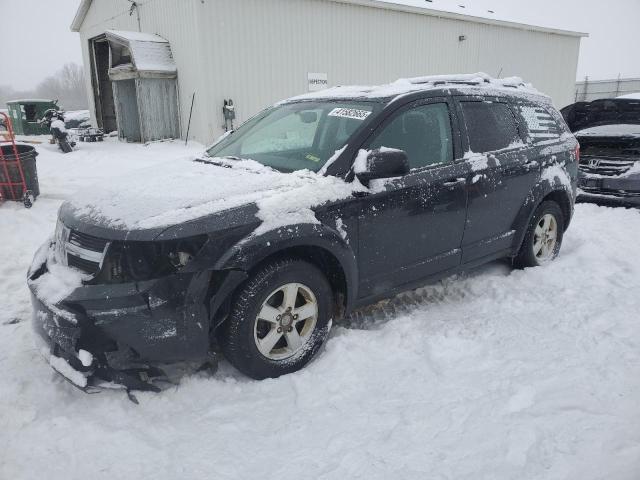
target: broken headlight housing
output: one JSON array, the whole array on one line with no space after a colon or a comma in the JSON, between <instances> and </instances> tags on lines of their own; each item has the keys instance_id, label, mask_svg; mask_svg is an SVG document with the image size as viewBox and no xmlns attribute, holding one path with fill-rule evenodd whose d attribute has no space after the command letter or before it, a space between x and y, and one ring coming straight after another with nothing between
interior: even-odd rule
<instances>
[{"instance_id":1,"label":"broken headlight housing","mask_svg":"<svg viewBox=\"0 0 640 480\"><path fill-rule=\"evenodd\" d=\"M123 283L145 281L170 275L178 272L186 266L200 251L208 239L207 234L183 239L166 241L138 242L134 241L114 242L110 245L100 273L92 283Z\"/></svg>"}]
</instances>

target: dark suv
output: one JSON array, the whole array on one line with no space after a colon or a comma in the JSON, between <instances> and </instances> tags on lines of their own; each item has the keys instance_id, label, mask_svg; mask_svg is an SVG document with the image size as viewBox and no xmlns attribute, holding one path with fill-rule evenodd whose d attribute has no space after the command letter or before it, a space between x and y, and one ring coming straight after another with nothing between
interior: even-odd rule
<instances>
[{"instance_id":1,"label":"dark suv","mask_svg":"<svg viewBox=\"0 0 640 480\"><path fill-rule=\"evenodd\" d=\"M78 193L61 207L55 236L40 249L28 274L34 309L33 322L39 338L45 341L42 351L53 367L81 388L112 381L136 389L155 389L147 380L160 372L161 363L204 360L215 343L234 366L256 380L297 371L310 361L326 339L332 322L357 308L395 294L499 258L511 258L518 267L537 266L555 259L572 215L576 188L578 145L549 99L517 80L494 80L482 75L406 79L380 88L341 87L288 100L262 112L210 148L201 158L176 161L130 179Z\"/></svg>"}]
</instances>

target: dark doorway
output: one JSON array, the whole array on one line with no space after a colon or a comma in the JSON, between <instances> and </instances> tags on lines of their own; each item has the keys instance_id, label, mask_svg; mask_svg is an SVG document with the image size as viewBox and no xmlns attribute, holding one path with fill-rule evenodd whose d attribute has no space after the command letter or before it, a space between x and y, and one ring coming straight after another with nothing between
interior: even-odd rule
<instances>
[{"instance_id":1,"label":"dark doorway","mask_svg":"<svg viewBox=\"0 0 640 480\"><path fill-rule=\"evenodd\" d=\"M117 130L117 125L112 83L108 73L110 65L109 43L104 36L90 40L90 48L92 71L92 82L95 102L96 118L99 127L107 133Z\"/></svg>"},{"instance_id":2,"label":"dark doorway","mask_svg":"<svg viewBox=\"0 0 640 480\"><path fill-rule=\"evenodd\" d=\"M28 122L35 122L38 120L37 115L36 105L32 104L25 104L24 106L24 110L27 123Z\"/></svg>"}]
</instances>

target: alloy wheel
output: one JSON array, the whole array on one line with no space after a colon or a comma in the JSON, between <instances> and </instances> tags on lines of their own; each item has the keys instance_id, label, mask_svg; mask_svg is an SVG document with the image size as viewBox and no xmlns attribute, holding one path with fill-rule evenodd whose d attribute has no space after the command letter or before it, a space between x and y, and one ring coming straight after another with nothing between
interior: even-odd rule
<instances>
[{"instance_id":1,"label":"alloy wheel","mask_svg":"<svg viewBox=\"0 0 640 480\"><path fill-rule=\"evenodd\" d=\"M556 218L551 214L547 213L541 217L534 231L533 253L539 263L544 263L554 259L558 235L558 226Z\"/></svg>"},{"instance_id":2,"label":"alloy wheel","mask_svg":"<svg viewBox=\"0 0 640 480\"><path fill-rule=\"evenodd\" d=\"M281 360L291 357L303 349L315 330L318 318L318 303L314 293L309 287L299 283L288 283L271 292L263 303L255 321L254 330L254 338L257 348L263 356L271 360Z\"/></svg>"}]
</instances>

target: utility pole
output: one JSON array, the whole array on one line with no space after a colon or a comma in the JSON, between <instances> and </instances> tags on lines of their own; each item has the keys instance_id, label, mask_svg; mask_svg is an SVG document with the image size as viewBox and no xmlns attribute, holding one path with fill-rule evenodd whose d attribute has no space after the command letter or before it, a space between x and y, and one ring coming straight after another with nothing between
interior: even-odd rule
<instances>
[{"instance_id":1,"label":"utility pole","mask_svg":"<svg viewBox=\"0 0 640 480\"><path fill-rule=\"evenodd\" d=\"M589 76L585 76L584 87L583 101L587 101L588 93Z\"/></svg>"}]
</instances>

